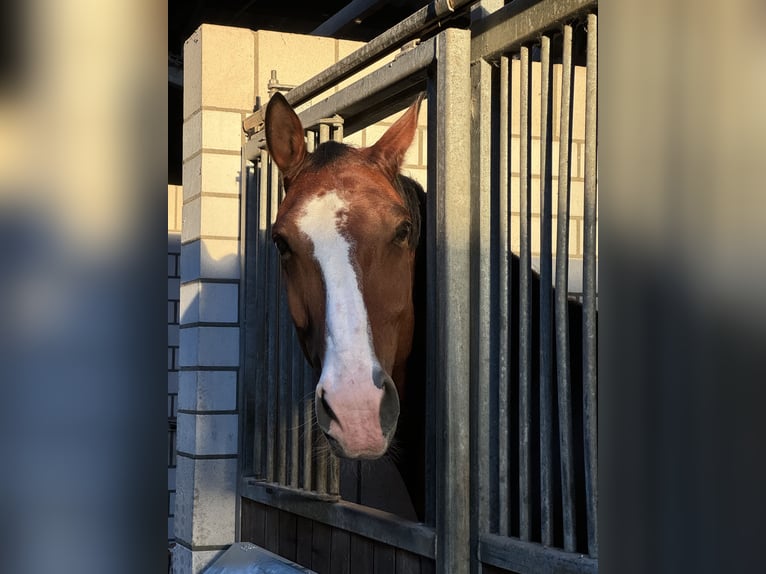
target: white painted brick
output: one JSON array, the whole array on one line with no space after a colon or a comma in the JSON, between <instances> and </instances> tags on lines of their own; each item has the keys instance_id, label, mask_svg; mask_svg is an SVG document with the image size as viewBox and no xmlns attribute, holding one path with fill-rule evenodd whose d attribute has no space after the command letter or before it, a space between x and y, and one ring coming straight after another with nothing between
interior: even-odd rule
<instances>
[{"instance_id":1,"label":"white painted brick","mask_svg":"<svg viewBox=\"0 0 766 574\"><path fill-rule=\"evenodd\" d=\"M179 372L168 372L168 393L177 393L179 386Z\"/></svg>"},{"instance_id":2,"label":"white painted brick","mask_svg":"<svg viewBox=\"0 0 766 574\"><path fill-rule=\"evenodd\" d=\"M239 365L239 339L240 335L238 327L194 327L180 330L179 366L208 366L215 367Z\"/></svg>"},{"instance_id":3,"label":"white painted brick","mask_svg":"<svg viewBox=\"0 0 766 574\"><path fill-rule=\"evenodd\" d=\"M180 371L179 376L179 387L178 408L183 410L208 411L235 410L237 405L237 373L232 371Z\"/></svg>"},{"instance_id":4,"label":"white painted brick","mask_svg":"<svg viewBox=\"0 0 766 574\"><path fill-rule=\"evenodd\" d=\"M202 209L201 196L184 204L182 210L182 223L181 236L182 242L186 242L199 239L201 235L202 217Z\"/></svg>"},{"instance_id":5,"label":"white painted brick","mask_svg":"<svg viewBox=\"0 0 766 574\"><path fill-rule=\"evenodd\" d=\"M180 289L179 318L181 324L190 324L199 322L199 282L193 282L182 285Z\"/></svg>"},{"instance_id":6,"label":"white painted brick","mask_svg":"<svg viewBox=\"0 0 766 574\"><path fill-rule=\"evenodd\" d=\"M239 221L240 209L239 198L210 197L204 195L201 199L202 203L201 224L201 235L232 238L237 239L239 235L240 228Z\"/></svg>"},{"instance_id":7,"label":"white painted brick","mask_svg":"<svg viewBox=\"0 0 766 574\"><path fill-rule=\"evenodd\" d=\"M182 202L186 202L191 198L199 195L202 190L202 175L203 171L202 166L203 156L208 154L199 154L194 157L183 162L182 172L183 192Z\"/></svg>"},{"instance_id":8,"label":"white painted brick","mask_svg":"<svg viewBox=\"0 0 766 574\"><path fill-rule=\"evenodd\" d=\"M210 152L206 152L201 155L201 186L200 190L204 193L221 193L239 196L240 190L240 180L241 160L239 155L219 154Z\"/></svg>"},{"instance_id":9,"label":"white painted brick","mask_svg":"<svg viewBox=\"0 0 766 574\"><path fill-rule=\"evenodd\" d=\"M222 150L239 151L242 144L242 115L236 112L232 112L215 110L203 110L201 122L201 148Z\"/></svg>"},{"instance_id":10,"label":"white painted brick","mask_svg":"<svg viewBox=\"0 0 766 574\"><path fill-rule=\"evenodd\" d=\"M236 414L191 415L192 414L178 413L178 433L177 438L179 451L197 455L220 455L237 454L238 418Z\"/></svg>"},{"instance_id":11,"label":"white painted brick","mask_svg":"<svg viewBox=\"0 0 766 574\"><path fill-rule=\"evenodd\" d=\"M195 494L194 481L194 469L195 461L186 457L178 456L177 461L175 488L176 492L175 505L175 537L190 543L192 536L192 528L193 524L192 520Z\"/></svg>"},{"instance_id":12,"label":"white painted brick","mask_svg":"<svg viewBox=\"0 0 766 574\"><path fill-rule=\"evenodd\" d=\"M239 249L239 241L232 239L204 239L182 245L181 254L181 281L186 282L201 278L227 278L238 279L240 272Z\"/></svg>"},{"instance_id":13,"label":"white painted brick","mask_svg":"<svg viewBox=\"0 0 766 574\"><path fill-rule=\"evenodd\" d=\"M202 147L202 131L203 127L202 120L202 111L196 113L184 121L182 129L182 159L185 163L188 158L200 151ZM182 180L184 188L187 186L187 182Z\"/></svg>"},{"instance_id":14,"label":"white painted brick","mask_svg":"<svg viewBox=\"0 0 766 574\"><path fill-rule=\"evenodd\" d=\"M179 346L179 329L178 325L168 325L168 346Z\"/></svg>"}]
</instances>

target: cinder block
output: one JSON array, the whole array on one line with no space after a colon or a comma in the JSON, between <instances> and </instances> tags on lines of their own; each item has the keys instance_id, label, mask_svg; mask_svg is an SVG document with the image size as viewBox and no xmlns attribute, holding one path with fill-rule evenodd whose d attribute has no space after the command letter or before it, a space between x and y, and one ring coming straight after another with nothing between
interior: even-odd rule
<instances>
[{"instance_id":1,"label":"cinder block","mask_svg":"<svg viewBox=\"0 0 766 574\"><path fill-rule=\"evenodd\" d=\"M202 124L203 112L199 111L184 120L182 130L182 159L185 163L192 155L199 153L202 147L202 134L203 126ZM186 182L184 179L183 183L186 187Z\"/></svg>"},{"instance_id":2,"label":"cinder block","mask_svg":"<svg viewBox=\"0 0 766 574\"><path fill-rule=\"evenodd\" d=\"M209 411L236 410L237 406L237 373L233 371L179 371L178 408L182 410Z\"/></svg>"},{"instance_id":3,"label":"cinder block","mask_svg":"<svg viewBox=\"0 0 766 574\"><path fill-rule=\"evenodd\" d=\"M253 32L249 29L207 24L200 26L201 36L201 105L251 111L255 101L254 94L254 72L255 68Z\"/></svg>"},{"instance_id":4,"label":"cinder block","mask_svg":"<svg viewBox=\"0 0 766 574\"><path fill-rule=\"evenodd\" d=\"M181 321L185 324L201 322L216 322L220 323L237 322L239 302L238 295L238 285L234 284L195 282L184 284L181 288Z\"/></svg>"},{"instance_id":5,"label":"cinder block","mask_svg":"<svg viewBox=\"0 0 766 574\"><path fill-rule=\"evenodd\" d=\"M188 242L200 238L201 234L202 218L202 203L201 196L199 196L188 202L184 203L182 210L182 223L181 236L182 242Z\"/></svg>"},{"instance_id":6,"label":"cinder block","mask_svg":"<svg viewBox=\"0 0 766 574\"><path fill-rule=\"evenodd\" d=\"M182 169L183 195L183 203L187 202L192 198L199 196L202 190L202 166L203 154L196 154L198 155L184 161Z\"/></svg>"},{"instance_id":7,"label":"cinder block","mask_svg":"<svg viewBox=\"0 0 766 574\"><path fill-rule=\"evenodd\" d=\"M202 137L201 144L204 149L207 149L239 151L243 143L242 118L242 113L216 110L204 110L201 112L202 118Z\"/></svg>"},{"instance_id":8,"label":"cinder block","mask_svg":"<svg viewBox=\"0 0 766 574\"><path fill-rule=\"evenodd\" d=\"M174 556L172 570L173 574L199 574L205 571L225 550L192 551L178 544L177 544L173 551Z\"/></svg>"},{"instance_id":9,"label":"cinder block","mask_svg":"<svg viewBox=\"0 0 766 574\"><path fill-rule=\"evenodd\" d=\"M199 27L184 43L183 100L183 118L187 119L193 114L201 109L202 101L202 31Z\"/></svg>"},{"instance_id":10,"label":"cinder block","mask_svg":"<svg viewBox=\"0 0 766 574\"><path fill-rule=\"evenodd\" d=\"M230 198L201 196L202 208L201 234L205 236L211 236L236 239L239 237L240 225L239 217L240 215L240 206L238 197Z\"/></svg>"},{"instance_id":11,"label":"cinder block","mask_svg":"<svg viewBox=\"0 0 766 574\"><path fill-rule=\"evenodd\" d=\"M175 533L177 537L195 546L206 546L227 545L234 541L237 465L237 460L233 458L223 459L192 459L182 456L178 456L178 477L176 491Z\"/></svg>"},{"instance_id":12,"label":"cinder block","mask_svg":"<svg viewBox=\"0 0 766 574\"><path fill-rule=\"evenodd\" d=\"M238 441L238 416L234 414L209 414L211 415L178 413L177 448L179 452L205 456L210 455L226 455L237 454Z\"/></svg>"},{"instance_id":13,"label":"cinder block","mask_svg":"<svg viewBox=\"0 0 766 574\"><path fill-rule=\"evenodd\" d=\"M256 32L257 38L256 68L258 72L256 79L256 94L260 95L266 102L268 91L268 84L272 70L276 70L279 83L289 85L299 85L333 64L336 60L335 56L336 48L334 39L324 37L260 30ZM325 96L321 94L313 99L318 102ZM296 54L310 54L310 57L296 57Z\"/></svg>"},{"instance_id":14,"label":"cinder block","mask_svg":"<svg viewBox=\"0 0 766 574\"><path fill-rule=\"evenodd\" d=\"M178 364L182 367L202 366L207 367L239 367L239 327L191 327L180 330L180 343Z\"/></svg>"},{"instance_id":15,"label":"cinder block","mask_svg":"<svg viewBox=\"0 0 766 574\"><path fill-rule=\"evenodd\" d=\"M235 196L239 196L240 192L240 182L241 160L239 155L220 154L207 152L202 154L201 161L201 182L200 191L204 193L229 194Z\"/></svg>"},{"instance_id":16,"label":"cinder block","mask_svg":"<svg viewBox=\"0 0 766 574\"><path fill-rule=\"evenodd\" d=\"M239 244L238 240L220 239L205 239L190 242L182 245L181 254L181 278L182 282L203 278L227 278L238 279L240 273L239 250Z\"/></svg>"}]
</instances>

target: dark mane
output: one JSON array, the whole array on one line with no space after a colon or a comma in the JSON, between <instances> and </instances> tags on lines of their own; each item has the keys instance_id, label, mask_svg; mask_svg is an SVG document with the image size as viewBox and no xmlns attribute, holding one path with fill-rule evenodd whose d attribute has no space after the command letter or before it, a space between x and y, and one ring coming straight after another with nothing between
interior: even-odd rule
<instances>
[{"instance_id":1,"label":"dark mane","mask_svg":"<svg viewBox=\"0 0 766 574\"><path fill-rule=\"evenodd\" d=\"M318 146L308 157L305 168L312 170L320 170L327 167L335 162L344 158L353 148L343 143L332 141L327 141Z\"/></svg>"},{"instance_id":2,"label":"dark mane","mask_svg":"<svg viewBox=\"0 0 766 574\"><path fill-rule=\"evenodd\" d=\"M419 183L413 179L400 174L393 183L395 188L399 194L404 200L411 217L413 229L412 230L412 247L414 250L418 246L421 230L421 215L422 207L425 206L425 192Z\"/></svg>"}]
</instances>

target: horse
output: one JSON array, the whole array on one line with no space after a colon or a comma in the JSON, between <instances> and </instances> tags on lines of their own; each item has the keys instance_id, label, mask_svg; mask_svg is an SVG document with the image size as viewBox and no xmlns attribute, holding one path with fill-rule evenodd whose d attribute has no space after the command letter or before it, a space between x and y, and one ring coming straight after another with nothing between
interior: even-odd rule
<instances>
[{"instance_id":1,"label":"horse","mask_svg":"<svg viewBox=\"0 0 766 574\"><path fill-rule=\"evenodd\" d=\"M398 452L394 460L408 492L417 518L423 520L425 503L425 469L426 241L425 192L418 183L400 173L403 159L415 136L422 93L399 118L371 147L357 148L333 141L323 143L310 153L306 148L303 125L283 95L276 93L269 101L264 118L267 148L281 172L285 193L272 228L272 239L279 253L289 309L305 357L319 376L315 391L315 417L333 452L344 459L379 460L394 442ZM532 384L530 437L532 526L540 531L540 481L539 388ZM581 396L582 304L570 299L568 305L572 401ZM539 302L543 292L553 300L554 289L542 290L539 274L530 272L531 310L531 380L539 378ZM512 404L519 391L518 355L519 289L513 288L510 304L510 366L509 396ZM576 406L572 412L575 450L574 471L578 494L584 481L582 412ZM561 544L561 499L559 478L554 471L553 517L556 527L555 543ZM584 499L579 496L576 509L578 539L584 543ZM520 261L518 255L509 252L510 276L520 277ZM558 413L555 384L549 401L556 433ZM555 469L560 466L558 441L554 441L551 460ZM518 428L517 414L509 403L509 428ZM511 454L518 456L518 436L511 432ZM518 477L508 481L517 487ZM556 380L555 360L552 376Z\"/></svg>"},{"instance_id":2,"label":"horse","mask_svg":"<svg viewBox=\"0 0 766 574\"><path fill-rule=\"evenodd\" d=\"M272 239L279 253L289 311L305 357L319 377L315 391L315 418L332 451L342 459L379 460L397 442L396 463L419 517L424 505L424 361L413 361L413 346L422 348L422 320L416 321L416 314L423 315L424 270L422 231L426 196L420 184L400 173L403 159L415 136L422 93L374 145L362 149L329 140L308 153L302 123L284 96L276 92L269 101L264 117L267 149L279 169L285 193L272 226Z\"/></svg>"}]
</instances>

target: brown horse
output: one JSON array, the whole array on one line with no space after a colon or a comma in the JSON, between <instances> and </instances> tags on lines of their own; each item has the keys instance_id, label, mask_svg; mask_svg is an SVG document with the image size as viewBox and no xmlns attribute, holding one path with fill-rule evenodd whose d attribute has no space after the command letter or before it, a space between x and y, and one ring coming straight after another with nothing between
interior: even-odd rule
<instances>
[{"instance_id":1,"label":"brown horse","mask_svg":"<svg viewBox=\"0 0 766 574\"><path fill-rule=\"evenodd\" d=\"M419 185L399 173L403 159L415 135L422 96L371 147L357 148L335 142L322 143L312 154L307 151L302 124L285 98L275 93L266 109L265 128L268 151L282 173L285 195L272 228L273 241L279 250L289 309L304 352L316 372L321 373L316 388L315 410L317 422L335 453L347 459L377 459L386 453L395 435L401 410L406 409L408 359L412 350L415 322L413 294L417 247L419 243L423 192ZM412 467L404 461L401 467Z\"/></svg>"}]
</instances>

